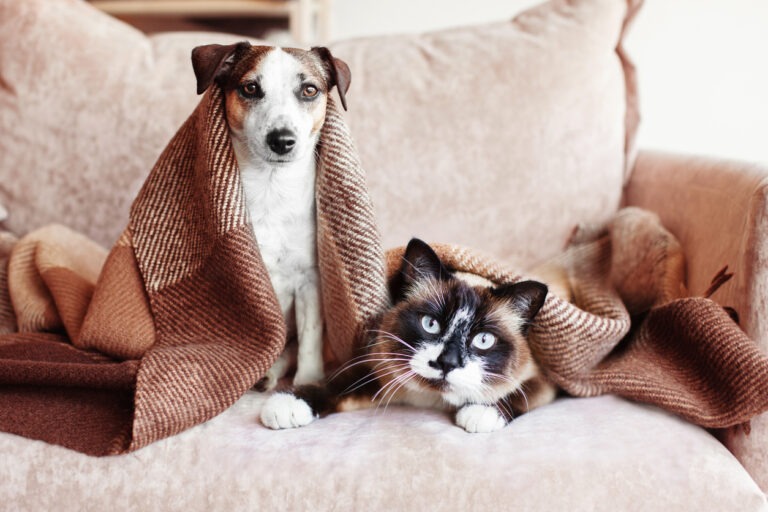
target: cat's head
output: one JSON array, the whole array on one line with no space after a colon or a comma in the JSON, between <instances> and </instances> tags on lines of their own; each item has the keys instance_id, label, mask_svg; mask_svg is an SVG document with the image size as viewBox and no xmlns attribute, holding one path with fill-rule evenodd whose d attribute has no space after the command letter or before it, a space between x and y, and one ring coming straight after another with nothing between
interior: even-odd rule
<instances>
[{"instance_id":1,"label":"cat's head","mask_svg":"<svg viewBox=\"0 0 768 512\"><path fill-rule=\"evenodd\" d=\"M524 381L535 376L539 371L532 357L527 341L528 330L546 297L547 286L534 280L499 286L489 283L473 284L448 269L429 245L418 239L412 239L405 252L399 274L392 280L390 289L394 304L382 319L381 328L369 351L378 362L374 369L385 386L401 386L407 391L439 391L443 399L456 406L466 403L492 403L518 390Z\"/></svg>"}]
</instances>

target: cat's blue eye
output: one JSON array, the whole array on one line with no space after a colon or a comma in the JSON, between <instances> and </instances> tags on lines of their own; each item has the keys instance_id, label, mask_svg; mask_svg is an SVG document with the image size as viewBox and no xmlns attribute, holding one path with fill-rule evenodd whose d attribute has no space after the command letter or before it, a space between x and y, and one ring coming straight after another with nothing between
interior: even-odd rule
<instances>
[{"instance_id":1,"label":"cat's blue eye","mask_svg":"<svg viewBox=\"0 0 768 512\"><path fill-rule=\"evenodd\" d=\"M496 342L496 338L493 334L487 333L479 333L473 337L472 342L472 346L478 349L483 350L487 350L494 346Z\"/></svg>"},{"instance_id":2,"label":"cat's blue eye","mask_svg":"<svg viewBox=\"0 0 768 512\"><path fill-rule=\"evenodd\" d=\"M436 334L440 332L440 325L438 321L433 317L429 315L425 315L421 317L421 325L424 331L430 334Z\"/></svg>"}]
</instances>

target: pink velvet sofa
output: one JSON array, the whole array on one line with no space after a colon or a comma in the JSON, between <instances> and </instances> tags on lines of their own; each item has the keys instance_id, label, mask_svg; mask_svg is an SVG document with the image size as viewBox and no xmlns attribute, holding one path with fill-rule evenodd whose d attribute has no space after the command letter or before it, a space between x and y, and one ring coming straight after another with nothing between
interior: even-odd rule
<instances>
[{"instance_id":1,"label":"pink velvet sofa","mask_svg":"<svg viewBox=\"0 0 768 512\"><path fill-rule=\"evenodd\" d=\"M763 314L768 300L768 170L753 165L637 150L634 140L639 116L634 68L621 43L639 2L622 0L552 0L509 21L433 33L335 42L329 48L352 68L348 120L367 172L385 246L401 245L412 236L474 246L528 268L560 252L574 226L606 223L621 205L636 205L655 211L687 250L689 292L701 295L718 269L727 263L736 276L713 297L738 311L742 328L768 351L768 322ZM250 391L226 412L211 421L128 455L98 458L0 432L0 510L544 510L654 510L768 511L768 415L753 419L749 436L742 428L710 433L663 411L610 396L582 399L564 398L516 419L508 428L493 434L468 435L441 412L395 407L333 415L302 429L274 432L257 422L264 396ZM238 40L233 35L207 33L166 33L149 37L77 0L0 0L0 212L7 211L2 226L20 235L49 222L65 223L109 247L123 228L130 203L161 150L198 101L189 56L194 45Z\"/></svg>"}]
</instances>

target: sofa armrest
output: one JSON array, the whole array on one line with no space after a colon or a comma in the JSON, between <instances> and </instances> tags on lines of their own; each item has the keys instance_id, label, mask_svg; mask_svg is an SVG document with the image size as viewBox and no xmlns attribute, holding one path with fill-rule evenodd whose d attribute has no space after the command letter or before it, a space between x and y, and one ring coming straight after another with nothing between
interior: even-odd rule
<instances>
[{"instance_id":1,"label":"sofa armrest","mask_svg":"<svg viewBox=\"0 0 768 512\"><path fill-rule=\"evenodd\" d=\"M706 290L717 271L727 264L735 276L712 296L717 302L734 308L739 316L741 327L764 351L768 352L768 228L768 168L739 162L646 151L640 153L624 193L624 203L628 206L638 206L657 212L664 224L681 242L686 254L688 287L691 295L700 295ZM731 428L724 436L725 443L753 476L764 491L768 491L768 413L752 420L749 436L740 428Z\"/></svg>"}]
</instances>

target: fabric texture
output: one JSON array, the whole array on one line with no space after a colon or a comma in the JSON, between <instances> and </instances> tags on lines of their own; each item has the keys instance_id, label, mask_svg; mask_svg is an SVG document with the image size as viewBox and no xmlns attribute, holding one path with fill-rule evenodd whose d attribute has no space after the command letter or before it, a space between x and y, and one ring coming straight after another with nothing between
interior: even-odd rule
<instances>
[{"instance_id":1,"label":"fabric texture","mask_svg":"<svg viewBox=\"0 0 768 512\"><path fill-rule=\"evenodd\" d=\"M530 343L533 355L548 378L571 395L584 397L605 394L614 394L661 407L701 426L722 428L742 424L768 409L768 359L720 305L705 297L684 297L684 261L679 243L662 225L654 214L635 208L622 209L612 222L608 233L592 241L586 241L576 232L572 246L553 262L564 269L573 302L554 295L548 296L531 329ZM434 249L450 269L482 276L499 285L522 280L521 273L476 250L435 243ZM389 276L398 270L403 251L402 247L387 254ZM715 287L727 277L721 272ZM643 286L637 286L639 276L643 276Z\"/></svg>"},{"instance_id":2,"label":"fabric texture","mask_svg":"<svg viewBox=\"0 0 768 512\"><path fill-rule=\"evenodd\" d=\"M730 452L708 432L662 411L609 396L584 399L562 399L515 419L509 426L491 434L467 434L447 413L403 406L333 414L299 430L273 431L262 426L258 419L265 395L249 392L227 411L210 421L126 456L98 458L0 432L0 495L6 508L17 512L103 510L138 512L148 510L199 512L247 510L388 511L524 510L530 512L565 510L602 512L681 511L685 512L768 511L765 496Z\"/></svg>"},{"instance_id":3,"label":"fabric texture","mask_svg":"<svg viewBox=\"0 0 768 512\"><path fill-rule=\"evenodd\" d=\"M0 173L0 201L10 213L3 227L21 236L50 223L63 224L106 247L112 247L126 225L128 211L148 173L172 136L198 104L190 61L191 48L212 42L227 44L242 40L243 36L215 33L176 33L147 36L127 24L100 11L82 0L0 0Z\"/></svg>"},{"instance_id":4,"label":"fabric texture","mask_svg":"<svg viewBox=\"0 0 768 512\"><path fill-rule=\"evenodd\" d=\"M718 303L732 308L738 315L740 325L763 353L768 353L768 321L765 314L768 309L768 220L768 168L756 164L689 155L675 155L663 152L643 151L640 155L625 194L625 203L657 211L663 222L679 239L687 255L688 284L692 294L702 294L709 285L710 277L726 262L734 276L712 296ZM763 489L768 489L768 413L752 419L749 434L739 427L722 433L720 437L751 473Z\"/></svg>"},{"instance_id":5,"label":"fabric texture","mask_svg":"<svg viewBox=\"0 0 768 512\"><path fill-rule=\"evenodd\" d=\"M64 227L54 226L31 233L14 245L9 262L9 290L21 334L1 337L0 375L7 386L0 390L0 425L5 430L42 439L100 455L136 449L200 423L222 412L263 376L285 346L286 336L284 321L248 219L238 172L224 115L221 89L212 88L164 151L133 204L128 226L108 256L100 247ZM364 177L343 120L331 99L320 135L317 184L318 248L324 304L326 344L335 360L346 361L356 340L385 301L382 252L366 192ZM120 391L119 410L106 416L96 402L93 415L77 407L70 413L56 405L61 414L55 426L41 426L35 416L55 404L73 400L66 389ZM90 430L82 432L77 425L91 420ZM66 337L35 333L65 331Z\"/></svg>"},{"instance_id":6,"label":"fabric texture","mask_svg":"<svg viewBox=\"0 0 768 512\"><path fill-rule=\"evenodd\" d=\"M604 224L610 221L620 203L622 187L634 163L636 127L640 116L634 67L623 49L623 41L641 2L622 0L554 0L537 5L509 21L414 35L372 37L332 43L328 47L353 70L355 94L350 95L347 119L359 145L361 160L368 174L370 188L385 248L402 245L411 237L479 248L504 260L512 258L525 268L561 253L575 224Z\"/></svg>"}]
</instances>

